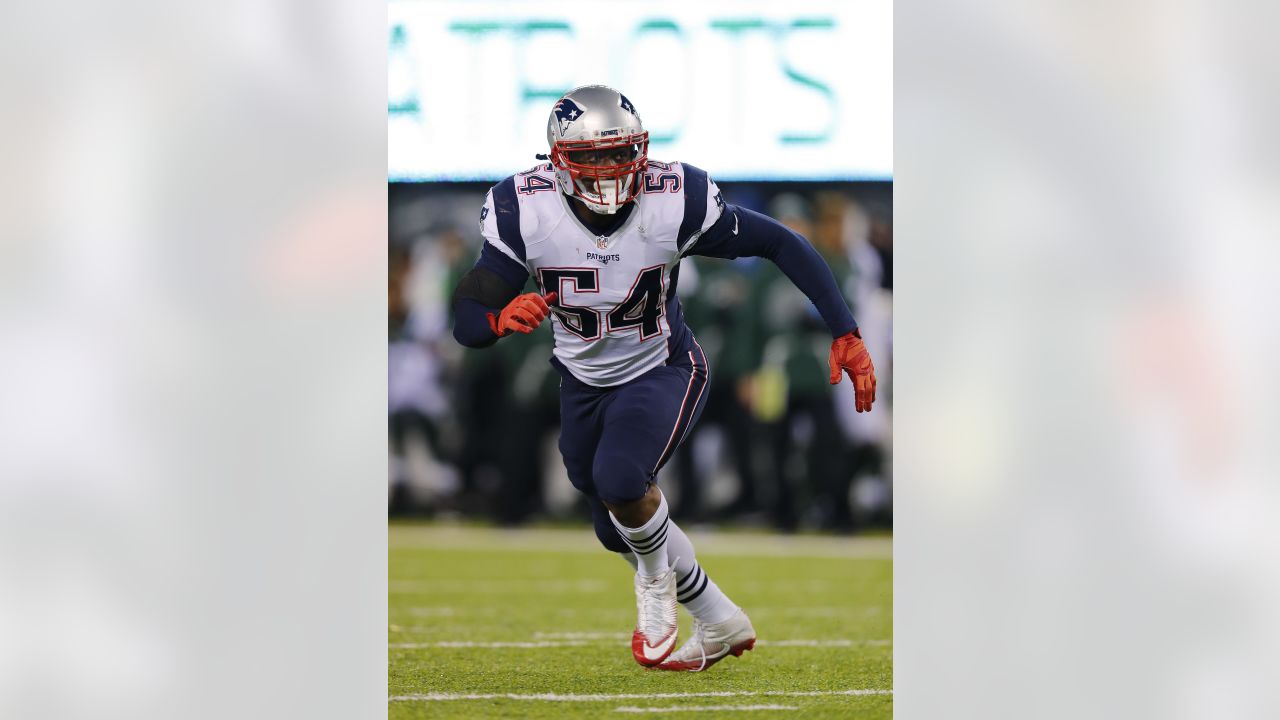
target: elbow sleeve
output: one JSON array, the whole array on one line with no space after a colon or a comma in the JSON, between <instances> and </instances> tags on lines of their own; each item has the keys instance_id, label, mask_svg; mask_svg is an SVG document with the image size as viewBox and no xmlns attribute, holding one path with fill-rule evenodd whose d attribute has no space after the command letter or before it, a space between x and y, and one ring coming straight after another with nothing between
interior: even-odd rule
<instances>
[{"instance_id":1,"label":"elbow sleeve","mask_svg":"<svg viewBox=\"0 0 1280 720\"><path fill-rule=\"evenodd\" d=\"M451 302L454 318L453 336L461 345L474 348L488 347L498 339L491 329L487 317L489 313L497 313L518 295L519 289L512 287L494 272L481 267L474 267L463 276L453 294Z\"/></svg>"},{"instance_id":2,"label":"elbow sleeve","mask_svg":"<svg viewBox=\"0 0 1280 720\"><path fill-rule=\"evenodd\" d=\"M487 317L489 313L496 313L497 310L484 306L474 300L468 299L463 299L454 307L454 321L453 334L455 339L463 346L474 348L483 348L494 344L498 338L492 331L489 325Z\"/></svg>"},{"instance_id":3,"label":"elbow sleeve","mask_svg":"<svg viewBox=\"0 0 1280 720\"><path fill-rule=\"evenodd\" d=\"M473 300L486 307L501 309L519 294L519 288L513 287L494 272L482 267L473 267L460 280L452 296L451 303L456 312L461 300Z\"/></svg>"}]
</instances>

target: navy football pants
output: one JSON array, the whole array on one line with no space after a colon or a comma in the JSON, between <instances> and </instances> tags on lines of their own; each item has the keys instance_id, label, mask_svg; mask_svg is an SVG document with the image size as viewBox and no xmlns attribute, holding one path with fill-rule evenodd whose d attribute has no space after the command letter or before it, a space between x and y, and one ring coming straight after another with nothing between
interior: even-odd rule
<instances>
[{"instance_id":1,"label":"navy football pants","mask_svg":"<svg viewBox=\"0 0 1280 720\"><path fill-rule=\"evenodd\" d=\"M571 483L588 497L597 536L605 547L616 552L630 551L614 527L601 500L616 504L639 500L702 413L706 400L708 368L704 352L694 340L687 351L674 354L666 363L625 384L599 389L577 380L554 360L563 377L560 393L561 431L559 446Z\"/></svg>"}]
</instances>

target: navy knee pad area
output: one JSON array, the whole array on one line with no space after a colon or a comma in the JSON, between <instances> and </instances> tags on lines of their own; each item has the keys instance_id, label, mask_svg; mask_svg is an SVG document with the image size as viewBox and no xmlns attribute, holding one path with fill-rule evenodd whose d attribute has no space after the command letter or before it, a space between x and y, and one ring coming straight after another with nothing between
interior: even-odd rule
<instances>
[{"instance_id":1,"label":"navy knee pad area","mask_svg":"<svg viewBox=\"0 0 1280 720\"><path fill-rule=\"evenodd\" d=\"M631 552L630 546L624 541L611 521L608 511L599 500L590 501L594 529L597 537L603 546L610 551L621 553Z\"/></svg>"},{"instance_id":2,"label":"navy knee pad area","mask_svg":"<svg viewBox=\"0 0 1280 720\"><path fill-rule=\"evenodd\" d=\"M649 469L631 448L600 448L595 456L592 473L597 496L606 503L617 505L634 502L643 498L654 478Z\"/></svg>"}]
</instances>

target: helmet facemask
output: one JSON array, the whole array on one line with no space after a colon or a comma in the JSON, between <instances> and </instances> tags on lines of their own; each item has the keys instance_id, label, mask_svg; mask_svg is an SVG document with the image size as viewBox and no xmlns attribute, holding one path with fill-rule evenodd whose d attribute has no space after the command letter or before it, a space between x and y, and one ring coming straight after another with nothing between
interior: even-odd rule
<instances>
[{"instance_id":1,"label":"helmet facemask","mask_svg":"<svg viewBox=\"0 0 1280 720\"><path fill-rule=\"evenodd\" d=\"M591 211L602 214L615 214L622 205L635 199L640 190L640 177L647 165L648 132L642 131L637 133L583 140L557 140L552 147L550 158L562 188L568 196L580 199Z\"/></svg>"}]
</instances>

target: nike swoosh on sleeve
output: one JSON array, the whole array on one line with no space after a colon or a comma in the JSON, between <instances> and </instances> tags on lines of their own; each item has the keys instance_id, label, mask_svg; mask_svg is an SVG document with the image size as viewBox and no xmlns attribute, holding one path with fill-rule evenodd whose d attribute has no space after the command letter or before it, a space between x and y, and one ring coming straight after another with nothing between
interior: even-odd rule
<instances>
[{"instance_id":1,"label":"nike swoosh on sleeve","mask_svg":"<svg viewBox=\"0 0 1280 720\"><path fill-rule=\"evenodd\" d=\"M738 216L734 212L734 223L733 234L736 235L738 234Z\"/></svg>"}]
</instances>

